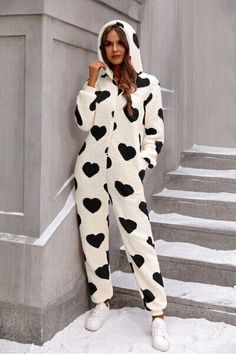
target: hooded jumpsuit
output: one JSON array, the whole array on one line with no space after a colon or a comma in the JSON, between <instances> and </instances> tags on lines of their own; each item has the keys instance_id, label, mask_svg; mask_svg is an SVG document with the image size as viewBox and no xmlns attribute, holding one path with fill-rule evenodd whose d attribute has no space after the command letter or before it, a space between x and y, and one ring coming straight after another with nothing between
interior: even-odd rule
<instances>
[{"instance_id":1,"label":"hooded jumpsuit","mask_svg":"<svg viewBox=\"0 0 236 354\"><path fill-rule=\"evenodd\" d=\"M164 142L164 126L160 83L155 76L143 72L138 39L134 29L126 22L119 20L114 20L105 24L101 29L98 36L98 59L104 62L100 48L102 33L107 26L116 23L124 30L129 44L131 61L137 73L137 90L131 94L133 115L131 120L127 112L126 100L113 77L113 72L107 67L102 75L101 68L95 87L88 86L86 81L76 98L75 121L79 128L89 133L78 154L74 170L75 194L78 220L90 295L93 303L101 303L113 296L113 291L109 260L109 204L112 204L116 220L130 266L138 285L138 289L145 308L154 315L161 315L168 304L158 261L143 188L143 180L146 168L153 168L156 164L156 158L160 151Z\"/></svg>"}]
</instances>

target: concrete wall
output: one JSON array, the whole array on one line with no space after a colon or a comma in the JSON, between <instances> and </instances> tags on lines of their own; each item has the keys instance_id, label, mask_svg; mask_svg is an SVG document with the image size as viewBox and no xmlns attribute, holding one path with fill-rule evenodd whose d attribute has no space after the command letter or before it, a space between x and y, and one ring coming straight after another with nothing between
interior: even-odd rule
<instances>
[{"instance_id":1,"label":"concrete wall","mask_svg":"<svg viewBox=\"0 0 236 354\"><path fill-rule=\"evenodd\" d=\"M193 86L193 139L196 144L231 147L236 147L236 121L235 117L236 107L236 43L235 39L236 27L235 15L236 11L236 2L232 0L201 0L199 1L193 1Z\"/></svg>"},{"instance_id":2,"label":"concrete wall","mask_svg":"<svg viewBox=\"0 0 236 354\"><path fill-rule=\"evenodd\" d=\"M33 17L15 16L1 16L0 27L0 68L1 90L0 95L1 119L0 140L1 182L0 195L0 223L2 232L7 232L34 236L39 235L40 224L39 220L40 184L40 154L41 144L40 139L41 133L42 87L42 18L38 16ZM1 1L0 8L0 13L4 6Z\"/></svg>"},{"instance_id":3,"label":"concrete wall","mask_svg":"<svg viewBox=\"0 0 236 354\"><path fill-rule=\"evenodd\" d=\"M178 137L179 141L179 151L188 148L194 144L228 147L236 147L236 122L235 118L236 106L235 94L236 90L236 43L234 39L234 34L236 30L235 14L236 10L236 2L232 0L178 0L177 5L177 64L176 71L177 79L176 84Z\"/></svg>"},{"instance_id":4,"label":"concrete wall","mask_svg":"<svg viewBox=\"0 0 236 354\"><path fill-rule=\"evenodd\" d=\"M176 118L178 141L177 153L179 154L182 150L190 148L194 144L193 137L193 74L192 76L193 68L193 10L193 0L179 0L177 4L176 49L177 54L176 57Z\"/></svg>"},{"instance_id":5,"label":"concrete wall","mask_svg":"<svg viewBox=\"0 0 236 354\"><path fill-rule=\"evenodd\" d=\"M144 180L145 192L148 208L152 209L152 194L163 190L165 172L176 168L179 162L178 135L176 113L176 84L177 48L176 44L177 34L176 30L177 26L177 0L149 0L145 2L145 10L143 14L141 30L141 49L144 66L144 70L153 74L159 79L161 87L162 93L163 110L165 131L165 142L157 161L157 168L147 171Z\"/></svg>"}]
</instances>

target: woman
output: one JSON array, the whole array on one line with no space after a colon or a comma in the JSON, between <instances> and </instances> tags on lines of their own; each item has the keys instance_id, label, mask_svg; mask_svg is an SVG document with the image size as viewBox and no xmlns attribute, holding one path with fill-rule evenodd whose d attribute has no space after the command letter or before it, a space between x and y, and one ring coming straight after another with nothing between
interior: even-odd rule
<instances>
[{"instance_id":1,"label":"woman","mask_svg":"<svg viewBox=\"0 0 236 354\"><path fill-rule=\"evenodd\" d=\"M167 351L170 345L163 311L166 307L167 301L164 286L156 253L143 187L143 179L147 168L153 168L156 164L156 158L160 151L164 142L164 129L162 103L160 85L156 77L143 71L138 39L134 29L126 22L119 20L112 20L104 25L101 29L98 36L98 60L89 64L89 77L76 98L75 120L79 128L89 133L79 152L75 167L75 193L80 232L90 295L92 300L96 305L85 322L85 328L92 330L97 330L109 316L110 300L113 294L109 260L109 203L112 203L116 220L123 242L130 266L139 286L139 292L146 309L152 313L152 328L153 346L159 350ZM101 74L101 67L106 72Z\"/></svg>"}]
</instances>

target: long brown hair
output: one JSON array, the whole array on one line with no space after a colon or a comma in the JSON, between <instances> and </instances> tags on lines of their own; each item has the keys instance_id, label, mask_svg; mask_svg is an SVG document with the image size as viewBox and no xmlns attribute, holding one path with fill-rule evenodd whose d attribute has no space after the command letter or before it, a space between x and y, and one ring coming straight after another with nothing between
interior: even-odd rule
<instances>
[{"instance_id":1,"label":"long brown hair","mask_svg":"<svg viewBox=\"0 0 236 354\"><path fill-rule=\"evenodd\" d=\"M108 61L105 51L105 45L104 45L107 35L111 30L115 30L118 35L120 40L122 44L125 48L124 58L121 64L121 77L119 85L119 88L123 90L123 95L127 101L127 111L130 117L133 114L132 109L132 104L131 93L133 88L135 92L137 88L136 82L137 74L131 62L129 44L125 33L120 26L114 24L107 27L104 31L102 35L100 48L105 62L112 71L113 69L113 64Z\"/></svg>"}]
</instances>

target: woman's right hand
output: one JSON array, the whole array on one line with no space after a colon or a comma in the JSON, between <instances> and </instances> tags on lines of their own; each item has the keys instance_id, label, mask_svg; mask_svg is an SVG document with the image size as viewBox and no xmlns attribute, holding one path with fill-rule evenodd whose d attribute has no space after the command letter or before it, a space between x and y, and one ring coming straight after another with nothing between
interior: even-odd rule
<instances>
[{"instance_id":1,"label":"woman's right hand","mask_svg":"<svg viewBox=\"0 0 236 354\"><path fill-rule=\"evenodd\" d=\"M96 82L98 77L99 71L102 68L106 69L106 64L104 62L96 60L96 61L90 63L89 66L89 76L88 85L94 87L95 87Z\"/></svg>"}]
</instances>

